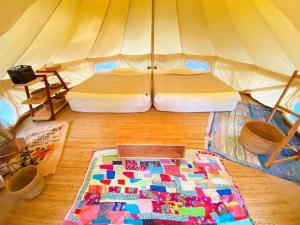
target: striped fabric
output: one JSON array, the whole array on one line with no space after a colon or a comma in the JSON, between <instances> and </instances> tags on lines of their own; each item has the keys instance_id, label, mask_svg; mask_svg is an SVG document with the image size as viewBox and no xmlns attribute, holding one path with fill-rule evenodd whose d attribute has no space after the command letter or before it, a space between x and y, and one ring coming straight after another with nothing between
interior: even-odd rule
<instances>
[{"instance_id":1,"label":"striped fabric","mask_svg":"<svg viewBox=\"0 0 300 225\"><path fill-rule=\"evenodd\" d=\"M229 112L219 112L211 113L210 116L207 132L206 143L206 147L208 151L213 152L235 162L237 162L247 166L253 167L274 175L300 183L300 161L291 161L284 163L272 165L271 167L266 169L262 166L268 157L268 155L256 155L245 150L238 139L240 131L244 124L246 122L253 119L265 120L272 109L262 106L249 104L239 103L235 111ZM276 112L271 122L283 132L286 134L289 129L289 127L281 113ZM300 146L300 137L298 133L291 139L290 144L299 148ZM295 153L285 148L278 158L293 154Z\"/></svg>"}]
</instances>

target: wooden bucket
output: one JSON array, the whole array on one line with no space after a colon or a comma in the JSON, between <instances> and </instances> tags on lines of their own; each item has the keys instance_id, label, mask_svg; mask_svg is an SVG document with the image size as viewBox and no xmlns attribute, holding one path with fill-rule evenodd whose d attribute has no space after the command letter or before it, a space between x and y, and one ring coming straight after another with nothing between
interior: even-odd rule
<instances>
[{"instance_id":1,"label":"wooden bucket","mask_svg":"<svg viewBox=\"0 0 300 225\"><path fill-rule=\"evenodd\" d=\"M37 167L33 166L28 166L24 168L22 168L16 172L13 176L7 183L7 191L18 196L23 199L31 199L39 195L43 190L45 186L45 181L43 177L41 175Z\"/></svg>"},{"instance_id":2,"label":"wooden bucket","mask_svg":"<svg viewBox=\"0 0 300 225\"><path fill-rule=\"evenodd\" d=\"M247 150L256 154L267 154L273 152L279 145L283 139L284 138L284 134L276 127L266 122L257 120L253 120L246 123L241 130L240 134L239 139L241 143L246 149Z\"/></svg>"}]
</instances>

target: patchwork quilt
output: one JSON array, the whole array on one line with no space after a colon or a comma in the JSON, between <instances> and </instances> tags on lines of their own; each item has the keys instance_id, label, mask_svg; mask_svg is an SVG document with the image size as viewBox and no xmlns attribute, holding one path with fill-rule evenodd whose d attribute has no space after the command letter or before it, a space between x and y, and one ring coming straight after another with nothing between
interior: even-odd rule
<instances>
[{"instance_id":1,"label":"patchwork quilt","mask_svg":"<svg viewBox=\"0 0 300 225\"><path fill-rule=\"evenodd\" d=\"M71 209L64 220L63 225L116 224L151 225L189 225L204 224L209 225L213 224L228 225L253 225L239 191L228 174L221 160L217 157L210 153L192 150L188 150L184 159L118 158L116 149L96 151L94 154L81 188Z\"/></svg>"}]
</instances>

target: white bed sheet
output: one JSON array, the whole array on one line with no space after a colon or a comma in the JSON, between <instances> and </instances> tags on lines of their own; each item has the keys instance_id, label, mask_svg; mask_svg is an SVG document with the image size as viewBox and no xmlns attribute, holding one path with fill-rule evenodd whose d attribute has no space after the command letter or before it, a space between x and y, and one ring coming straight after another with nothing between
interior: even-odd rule
<instances>
[{"instance_id":1,"label":"white bed sheet","mask_svg":"<svg viewBox=\"0 0 300 225\"><path fill-rule=\"evenodd\" d=\"M203 93L202 94L198 93L193 94L181 93L155 93L154 104L155 108L160 111L183 112L208 112L227 111L231 111L235 109L237 104L240 99L239 95L234 92L230 93Z\"/></svg>"},{"instance_id":2,"label":"white bed sheet","mask_svg":"<svg viewBox=\"0 0 300 225\"><path fill-rule=\"evenodd\" d=\"M151 106L151 78L149 74L133 75L107 75L97 74L70 90L67 94L66 98L72 110L80 112L107 112L120 113L143 112L147 111Z\"/></svg>"},{"instance_id":3,"label":"white bed sheet","mask_svg":"<svg viewBox=\"0 0 300 225\"><path fill-rule=\"evenodd\" d=\"M84 112L106 112L123 113L140 112L144 112L149 110L151 106L151 98L149 95L141 94L103 94L81 93L72 93L67 96L67 100L70 106L73 111Z\"/></svg>"},{"instance_id":4,"label":"white bed sheet","mask_svg":"<svg viewBox=\"0 0 300 225\"><path fill-rule=\"evenodd\" d=\"M154 91L155 89L154 104L155 108L161 111L184 112L205 112L230 111L234 110L240 98L239 93L211 74L189 75L173 75L168 74L166 75L160 74L154 76Z\"/></svg>"}]
</instances>

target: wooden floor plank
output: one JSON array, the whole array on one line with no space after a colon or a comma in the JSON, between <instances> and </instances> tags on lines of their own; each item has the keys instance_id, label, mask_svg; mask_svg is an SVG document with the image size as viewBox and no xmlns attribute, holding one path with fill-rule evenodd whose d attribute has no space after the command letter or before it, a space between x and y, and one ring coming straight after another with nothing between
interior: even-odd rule
<instances>
[{"instance_id":1,"label":"wooden floor plank","mask_svg":"<svg viewBox=\"0 0 300 225\"><path fill-rule=\"evenodd\" d=\"M80 113L72 112L68 107L59 114L56 121L62 120L71 122L70 128L64 151L55 175L51 177L47 178L47 183L45 191L38 198L28 201L20 201L14 208L8 216L6 225L35 225L46 224L53 225L60 224L71 206L85 174L93 151L100 148L114 146L120 129L123 123L129 122L140 124L145 122L149 122L165 124L172 123L181 123L188 146L192 148L202 148L204 145L204 138L208 117L208 113L179 113L159 112L153 109L145 113L123 114L89 113ZM290 203L285 196L277 187L273 181L273 177L260 171L242 166L233 162L225 161L225 165L243 195L251 216L256 224L261 225L300 225L300 220ZM45 124L45 122L34 123L27 119L19 125L19 134L26 130L35 126L40 126ZM294 193L299 197L300 190L298 185L289 182L289 191Z\"/></svg>"}]
</instances>

